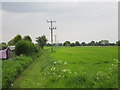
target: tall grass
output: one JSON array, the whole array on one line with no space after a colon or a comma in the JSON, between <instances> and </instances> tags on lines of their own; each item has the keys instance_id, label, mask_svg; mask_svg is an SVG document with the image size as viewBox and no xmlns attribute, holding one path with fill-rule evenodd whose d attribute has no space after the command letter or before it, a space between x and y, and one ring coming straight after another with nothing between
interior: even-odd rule
<instances>
[{"instance_id":1,"label":"tall grass","mask_svg":"<svg viewBox=\"0 0 120 90\"><path fill-rule=\"evenodd\" d=\"M53 63L51 63L44 68L44 75L46 76L45 78L47 82L46 83L46 87L61 88L59 87L68 88L107 88L118 88L118 51L117 47L71 47L63 47L59 48L56 48L56 52L50 54L52 58Z\"/></svg>"}]
</instances>

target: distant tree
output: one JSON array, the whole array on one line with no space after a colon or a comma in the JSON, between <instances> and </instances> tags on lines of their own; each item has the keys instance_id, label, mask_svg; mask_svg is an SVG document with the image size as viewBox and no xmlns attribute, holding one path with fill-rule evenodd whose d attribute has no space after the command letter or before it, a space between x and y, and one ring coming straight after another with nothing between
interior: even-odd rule
<instances>
[{"instance_id":1,"label":"distant tree","mask_svg":"<svg viewBox=\"0 0 120 90\"><path fill-rule=\"evenodd\" d=\"M83 42L82 41L81 46L86 46L86 44L87 43Z\"/></svg>"},{"instance_id":2,"label":"distant tree","mask_svg":"<svg viewBox=\"0 0 120 90\"><path fill-rule=\"evenodd\" d=\"M70 44L71 48L72 47L76 45L73 43Z\"/></svg>"},{"instance_id":3,"label":"distant tree","mask_svg":"<svg viewBox=\"0 0 120 90\"><path fill-rule=\"evenodd\" d=\"M99 41L100 45L104 46L108 46L109 45L109 41L107 40L103 40Z\"/></svg>"},{"instance_id":4,"label":"distant tree","mask_svg":"<svg viewBox=\"0 0 120 90\"><path fill-rule=\"evenodd\" d=\"M79 41L76 41L75 44L76 46L80 46L80 45Z\"/></svg>"},{"instance_id":5,"label":"distant tree","mask_svg":"<svg viewBox=\"0 0 120 90\"><path fill-rule=\"evenodd\" d=\"M14 45L14 42L13 41L15 40L11 39L8 43L8 45Z\"/></svg>"},{"instance_id":6,"label":"distant tree","mask_svg":"<svg viewBox=\"0 0 120 90\"><path fill-rule=\"evenodd\" d=\"M115 46L115 43L109 43L110 46Z\"/></svg>"},{"instance_id":7,"label":"distant tree","mask_svg":"<svg viewBox=\"0 0 120 90\"><path fill-rule=\"evenodd\" d=\"M51 46L51 44L49 43L47 43L46 46Z\"/></svg>"},{"instance_id":8,"label":"distant tree","mask_svg":"<svg viewBox=\"0 0 120 90\"><path fill-rule=\"evenodd\" d=\"M58 46L63 46L63 44L62 43L58 43Z\"/></svg>"},{"instance_id":9,"label":"distant tree","mask_svg":"<svg viewBox=\"0 0 120 90\"><path fill-rule=\"evenodd\" d=\"M48 41L45 35L41 36L36 37L36 41L39 47L40 46L43 50L43 48L46 44L47 40Z\"/></svg>"},{"instance_id":10,"label":"distant tree","mask_svg":"<svg viewBox=\"0 0 120 90\"><path fill-rule=\"evenodd\" d=\"M88 44L91 46L95 46L96 42L95 44L95 41L92 41Z\"/></svg>"},{"instance_id":11,"label":"distant tree","mask_svg":"<svg viewBox=\"0 0 120 90\"><path fill-rule=\"evenodd\" d=\"M63 45L66 46L70 46L70 41L65 41Z\"/></svg>"},{"instance_id":12,"label":"distant tree","mask_svg":"<svg viewBox=\"0 0 120 90\"><path fill-rule=\"evenodd\" d=\"M22 40L21 34L20 36L19 34L17 35L12 39L8 42L8 45L15 45L18 41Z\"/></svg>"},{"instance_id":13,"label":"distant tree","mask_svg":"<svg viewBox=\"0 0 120 90\"><path fill-rule=\"evenodd\" d=\"M100 45L99 42L95 42L97 43L94 45L99 46Z\"/></svg>"},{"instance_id":14,"label":"distant tree","mask_svg":"<svg viewBox=\"0 0 120 90\"><path fill-rule=\"evenodd\" d=\"M26 40L32 42L32 40L30 36L28 35L27 35L23 37L23 40Z\"/></svg>"},{"instance_id":15,"label":"distant tree","mask_svg":"<svg viewBox=\"0 0 120 90\"><path fill-rule=\"evenodd\" d=\"M120 45L120 41L119 39L116 43L119 47Z\"/></svg>"}]
</instances>

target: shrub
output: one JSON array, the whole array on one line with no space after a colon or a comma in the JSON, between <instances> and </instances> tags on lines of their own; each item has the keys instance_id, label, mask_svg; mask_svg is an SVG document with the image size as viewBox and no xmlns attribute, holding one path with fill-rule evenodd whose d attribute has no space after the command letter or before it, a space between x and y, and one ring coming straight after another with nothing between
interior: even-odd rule
<instances>
[{"instance_id":1,"label":"shrub","mask_svg":"<svg viewBox=\"0 0 120 90\"><path fill-rule=\"evenodd\" d=\"M37 51L37 49L33 43L29 41L23 40L19 41L16 45L15 50L15 54L18 55L22 54L27 56L31 55Z\"/></svg>"}]
</instances>

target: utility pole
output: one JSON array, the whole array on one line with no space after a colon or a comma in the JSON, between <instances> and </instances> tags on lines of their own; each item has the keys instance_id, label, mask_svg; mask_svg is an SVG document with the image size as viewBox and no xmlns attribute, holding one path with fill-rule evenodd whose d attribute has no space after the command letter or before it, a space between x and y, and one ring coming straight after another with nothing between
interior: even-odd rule
<instances>
[{"instance_id":1,"label":"utility pole","mask_svg":"<svg viewBox=\"0 0 120 90\"><path fill-rule=\"evenodd\" d=\"M53 52L53 30L57 28L55 27L53 27L53 23L57 21L54 20L47 20L47 22L51 24L49 28L51 31L51 43L52 47L51 48L51 52Z\"/></svg>"}]
</instances>

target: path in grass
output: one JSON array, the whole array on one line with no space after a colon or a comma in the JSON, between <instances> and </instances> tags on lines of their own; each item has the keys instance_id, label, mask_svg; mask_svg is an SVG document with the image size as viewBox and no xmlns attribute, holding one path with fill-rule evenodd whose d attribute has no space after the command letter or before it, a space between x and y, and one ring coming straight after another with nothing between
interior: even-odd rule
<instances>
[{"instance_id":1,"label":"path in grass","mask_svg":"<svg viewBox=\"0 0 120 90\"><path fill-rule=\"evenodd\" d=\"M44 78L44 77L41 73L41 69L43 65L44 63L45 65L45 63L48 58L48 53L44 53L43 55L38 58L37 59L37 60L32 63L29 67L22 72L20 76L18 76L16 80L15 80L13 84L13 88L42 88L45 86L43 85L45 81Z\"/></svg>"}]
</instances>

